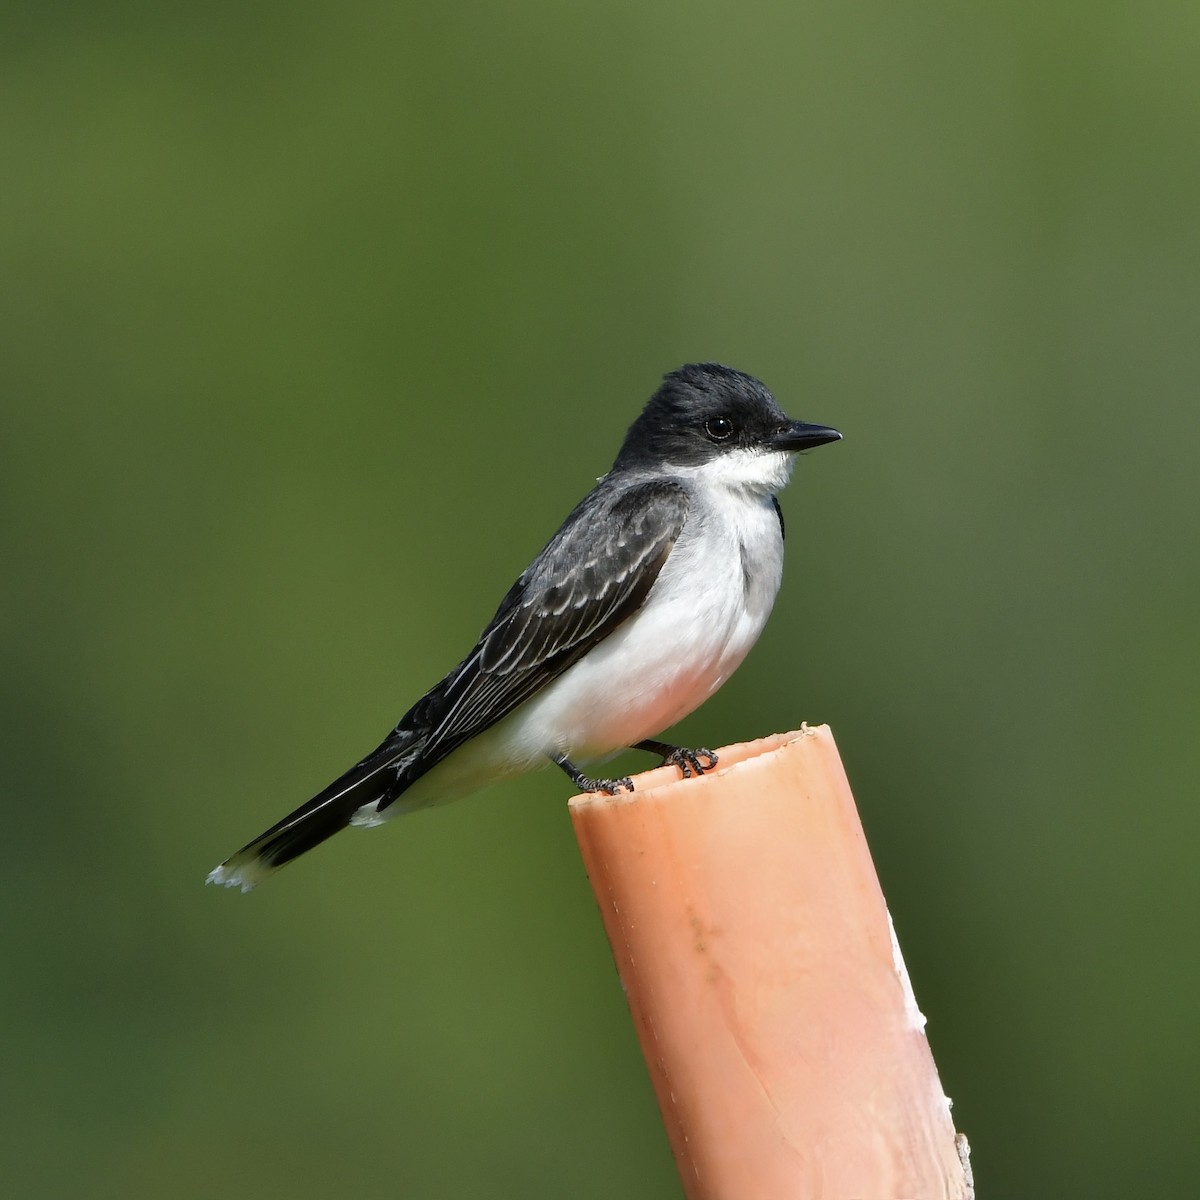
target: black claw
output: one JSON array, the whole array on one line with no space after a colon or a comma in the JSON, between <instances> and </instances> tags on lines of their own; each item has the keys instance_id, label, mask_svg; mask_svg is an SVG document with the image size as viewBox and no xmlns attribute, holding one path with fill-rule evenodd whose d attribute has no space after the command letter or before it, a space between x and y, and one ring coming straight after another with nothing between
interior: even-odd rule
<instances>
[{"instance_id":1,"label":"black claw","mask_svg":"<svg viewBox=\"0 0 1200 1200\"><path fill-rule=\"evenodd\" d=\"M714 768L717 763L717 755L708 749L691 749L679 748L674 755L668 757L665 761L679 766L684 779L693 775L699 776Z\"/></svg>"},{"instance_id":2,"label":"black claw","mask_svg":"<svg viewBox=\"0 0 1200 1200\"><path fill-rule=\"evenodd\" d=\"M671 765L679 767L683 778L700 776L715 768L718 762L718 756L712 751L704 748L690 749L648 739L636 744L635 748L662 755L662 765Z\"/></svg>"},{"instance_id":3,"label":"black claw","mask_svg":"<svg viewBox=\"0 0 1200 1200\"><path fill-rule=\"evenodd\" d=\"M599 792L608 795L615 795L625 790L632 792L635 788L631 778L627 777L616 779L597 779L581 774L578 778L573 780L583 793Z\"/></svg>"},{"instance_id":4,"label":"black claw","mask_svg":"<svg viewBox=\"0 0 1200 1200\"><path fill-rule=\"evenodd\" d=\"M602 792L609 795L618 794L622 791L634 792L634 785L630 777L623 777L618 779L602 780L590 780L592 786L589 790Z\"/></svg>"},{"instance_id":5,"label":"black claw","mask_svg":"<svg viewBox=\"0 0 1200 1200\"><path fill-rule=\"evenodd\" d=\"M595 779L585 774L577 768L563 755L551 760L564 771L582 793L599 792L609 795L614 795L626 790L630 792L635 790L631 778L627 777L616 779Z\"/></svg>"}]
</instances>

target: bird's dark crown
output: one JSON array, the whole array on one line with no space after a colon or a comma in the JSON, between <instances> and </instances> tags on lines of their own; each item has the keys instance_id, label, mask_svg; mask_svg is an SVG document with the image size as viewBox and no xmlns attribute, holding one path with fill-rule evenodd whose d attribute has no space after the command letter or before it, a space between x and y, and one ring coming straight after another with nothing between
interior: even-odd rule
<instances>
[{"instance_id":1,"label":"bird's dark crown","mask_svg":"<svg viewBox=\"0 0 1200 1200\"><path fill-rule=\"evenodd\" d=\"M732 368L716 363L687 364L668 374L629 429L614 466L618 469L667 462L679 466L700 465L730 450L764 447L789 421L768 389L759 380Z\"/></svg>"}]
</instances>

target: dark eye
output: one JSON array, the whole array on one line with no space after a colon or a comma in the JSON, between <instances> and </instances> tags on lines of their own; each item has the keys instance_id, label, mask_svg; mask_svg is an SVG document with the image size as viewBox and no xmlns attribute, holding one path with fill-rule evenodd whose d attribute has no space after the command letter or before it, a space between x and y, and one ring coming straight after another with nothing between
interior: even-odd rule
<instances>
[{"instance_id":1,"label":"dark eye","mask_svg":"<svg viewBox=\"0 0 1200 1200\"><path fill-rule=\"evenodd\" d=\"M705 423L705 432L712 441L725 441L734 433L734 427L732 421L725 417L720 416L707 419Z\"/></svg>"}]
</instances>

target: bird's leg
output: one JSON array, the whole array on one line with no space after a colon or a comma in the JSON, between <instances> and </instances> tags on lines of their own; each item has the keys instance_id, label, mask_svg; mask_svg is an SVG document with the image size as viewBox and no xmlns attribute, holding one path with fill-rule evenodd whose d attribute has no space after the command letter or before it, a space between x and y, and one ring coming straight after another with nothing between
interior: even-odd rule
<instances>
[{"instance_id":1,"label":"bird's leg","mask_svg":"<svg viewBox=\"0 0 1200 1200\"><path fill-rule=\"evenodd\" d=\"M624 790L633 791L635 786L629 776L617 779L593 779L582 772L564 755L550 758L572 781L583 793L600 792L609 795L614 795Z\"/></svg>"},{"instance_id":2,"label":"bird's leg","mask_svg":"<svg viewBox=\"0 0 1200 1200\"><path fill-rule=\"evenodd\" d=\"M694 749L680 747L650 739L638 742L633 748L661 755L663 760L662 765L671 765L678 766L684 778L702 775L716 767L719 757L712 751L704 748Z\"/></svg>"}]
</instances>

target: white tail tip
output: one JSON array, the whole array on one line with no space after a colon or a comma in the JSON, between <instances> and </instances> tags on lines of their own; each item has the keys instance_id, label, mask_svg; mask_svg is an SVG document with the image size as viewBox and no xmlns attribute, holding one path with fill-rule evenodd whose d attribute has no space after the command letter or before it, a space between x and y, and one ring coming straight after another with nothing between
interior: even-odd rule
<instances>
[{"instance_id":1,"label":"white tail tip","mask_svg":"<svg viewBox=\"0 0 1200 1200\"><path fill-rule=\"evenodd\" d=\"M238 887L244 893L251 891L272 872L273 868L256 859L239 863L235 858L214 868L207 876L206 883L231 888Z\"/></svg>"}]
</instances>

